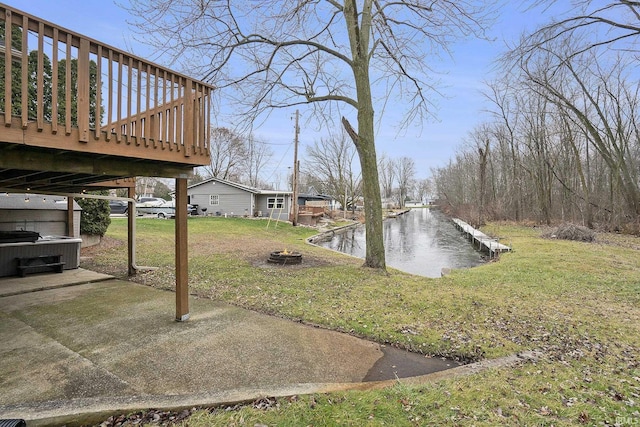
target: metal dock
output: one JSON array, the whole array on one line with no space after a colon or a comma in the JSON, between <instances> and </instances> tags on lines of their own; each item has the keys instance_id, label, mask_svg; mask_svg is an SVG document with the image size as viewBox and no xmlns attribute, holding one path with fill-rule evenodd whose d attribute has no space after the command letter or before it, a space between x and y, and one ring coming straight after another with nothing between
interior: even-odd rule
<instances>
[{"instance_id":1,"label":"metal dock","mask_svg":"<svg viewBox=\"0 0 640 427\"><path fill-rule=\"evenodd\" d=\"M484 251L489 253L490 258L496 257L499 253L511 251L511 247L500 243L495 239L490 237L463 221L457 218L453 218L452 220L458 229L463 232L476 248L477 245L478 250Z\"/></svg>"}]
</instances>

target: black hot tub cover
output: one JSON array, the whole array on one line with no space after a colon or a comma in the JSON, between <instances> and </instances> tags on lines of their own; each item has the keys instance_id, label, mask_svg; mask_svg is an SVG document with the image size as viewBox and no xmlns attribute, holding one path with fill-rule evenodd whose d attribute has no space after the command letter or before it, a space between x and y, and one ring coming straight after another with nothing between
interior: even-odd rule
<instances>
[{"instance_id":1,"label":"black hot tub cover","mask_svg":"<svg viewBox=\"0 0 640 427\"><path fill-rule=\"evenodd\" d=\"M0 231L0 243L7 243L30 242L34 242L38 240L40 236L38 232L19 230L14 231Z\"/></svg>"}]
</instances>

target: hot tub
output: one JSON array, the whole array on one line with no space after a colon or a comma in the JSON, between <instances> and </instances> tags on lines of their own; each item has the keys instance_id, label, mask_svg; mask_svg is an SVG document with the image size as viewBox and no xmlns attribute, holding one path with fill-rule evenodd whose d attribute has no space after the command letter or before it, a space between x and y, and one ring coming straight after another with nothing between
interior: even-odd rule
<instances>
[{"instance_id":1,"label":"hot tub","mask_svg":"<svg viewBox=\"0 0 640 427\"><path fill-rule=\"evenodd\" d=\"M61 255L61 261L65 263L64 270L79 268L80 250L82 239L63 236L43 236L34 242L22 242L0 243L0 277L11 276L18 275L16 258L31 257L36 257L46 255ZM42 271L48 271L47 267L43 267Z\"/></svg>"}]
</instances>

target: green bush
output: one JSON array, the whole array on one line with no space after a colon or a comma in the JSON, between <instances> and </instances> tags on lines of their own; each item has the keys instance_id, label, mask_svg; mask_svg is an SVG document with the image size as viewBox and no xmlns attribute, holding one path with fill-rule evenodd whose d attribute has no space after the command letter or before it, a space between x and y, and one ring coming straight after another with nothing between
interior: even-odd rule
<instances>
[{"instance_id":1,"label":"green bush","mask_svg":"<svg viewBox=\"0 0 640 427\"><path fill-rule=\"evenodd\" d=\"M108 200L103 199L83 198L78 198L76 200L82 209L80 225L80 234L97 235L102 236L106 233L107 229L111 222L109 215L110 211ZM100 195L109 195L106 190L87 193L89 194Z\"/></svg>"}]
</instances>

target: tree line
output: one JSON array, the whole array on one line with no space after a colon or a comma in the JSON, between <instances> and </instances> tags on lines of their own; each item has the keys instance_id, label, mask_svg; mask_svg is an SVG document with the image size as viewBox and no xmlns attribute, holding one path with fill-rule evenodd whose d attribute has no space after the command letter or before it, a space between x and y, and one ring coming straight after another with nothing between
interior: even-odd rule
<instances>
[{"instance_id":1,"label":"tree line","mask_svg":"<svg viewBox=\"0 0 640 427\"><path fill-rule=\"evenodd\" d=\"M485 93L492 106L490 119L480 124L469 134L465 143L448 165L433 170L433 179L442 205L453 213L479 225L489 220L534 221L538 223L571 222L613 230L640 231L640 92L635 44L640 32L640 6L634 2L617 1L603 8L592 7L592 2L583 2L582 9L575 16L543 26L500 59L501 76L488 84Z\"/></svg>"}]
</instances>

